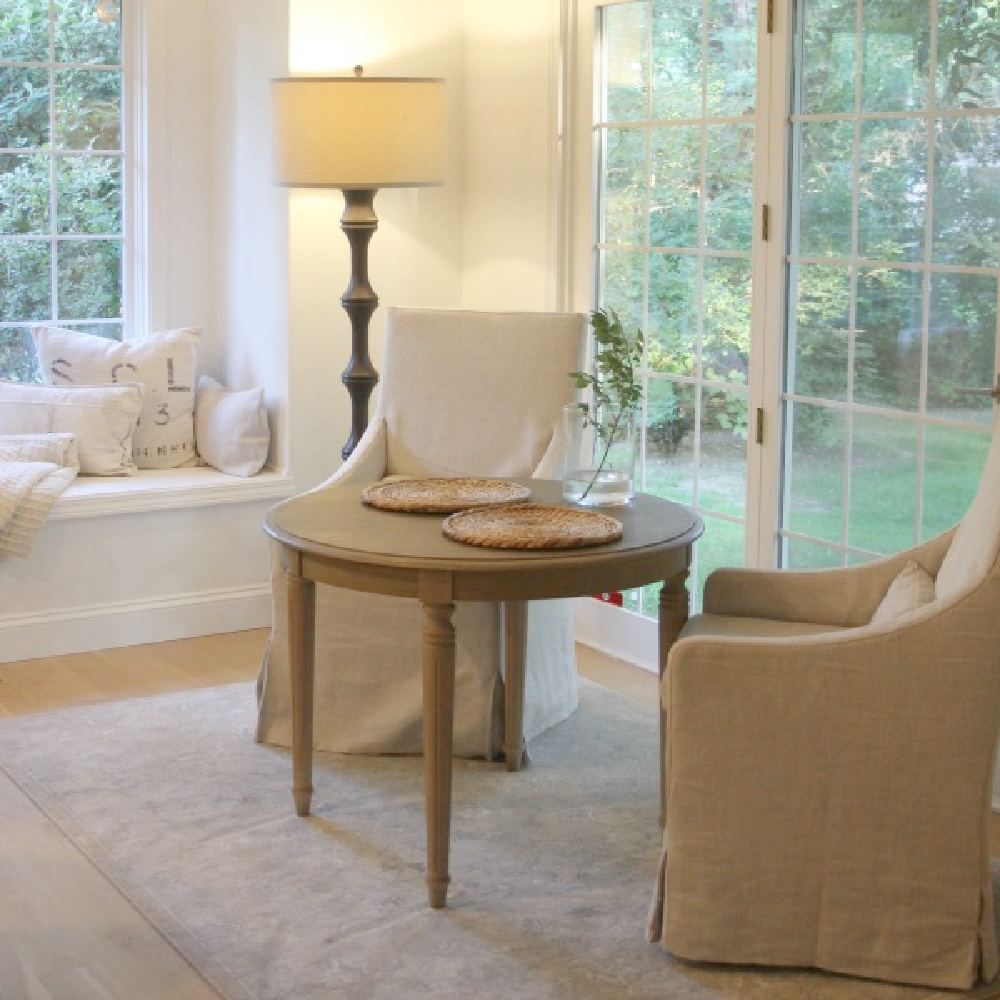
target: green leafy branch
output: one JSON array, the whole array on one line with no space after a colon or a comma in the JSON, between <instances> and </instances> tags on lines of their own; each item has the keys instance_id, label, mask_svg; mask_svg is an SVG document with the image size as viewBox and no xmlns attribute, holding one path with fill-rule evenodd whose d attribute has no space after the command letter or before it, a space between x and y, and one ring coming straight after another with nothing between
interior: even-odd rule
<instances>
[{"instance_id":1,"label":"green leafy branch","mask_svg":"<svg viewBox=\"0 0 1000 1000\"><path fill-rule=\"evenodd\" d=\"M616 312L610 308L601 308L592 312L590 317L596 348L592 373L577 371L569 374L577 389L590 389L593 402L581 401L577 405L583 415L584 427L592 426L604 449L593 478L580 498L587 496L602 468L619 431L630 415L637 412L642 402L641 364L643 359L644 339L642 330L637 328L633 335L626 332Z\"/></svg>"}]
</instances>

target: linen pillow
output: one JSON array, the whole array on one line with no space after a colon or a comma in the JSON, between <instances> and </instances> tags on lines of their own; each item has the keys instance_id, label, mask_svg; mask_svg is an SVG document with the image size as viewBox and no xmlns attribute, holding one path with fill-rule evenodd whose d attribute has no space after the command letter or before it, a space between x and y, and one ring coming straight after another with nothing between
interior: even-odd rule
<instances>
[{"instance_id":1,"label":"linen pillow","mask_svg":"<svg viewBox=\"0 0 1000 1000\"><path fill-rule=\"evenodd\" d=\"M228 474L246 477L256 474L266 462L269 442L268 420L263 388L235 390L223 386L209 376L203 376L198 380L195 413L196 444L199 455L210 465Z\"/></svg>"},{"instance_id":2,"label":"linen pillow","mask_svg":"<svg viewBox=\"0 0 1000 1000\"><path fill-rule=\"evenodd\" d=\"M913 611L935 599L935 582L933 577L914 560L908 560L888 589L886 594L870 620L872 624L881 624Z\"/></svg>"},{"instance_id":3,"label":"linen pillow","mask_svg":"<svg viewBox=\"0 0 1000 1000\"><path fill-rule=\"evenodd\" d=\"M137 382L144 387L143 406L133 440L133 462L140 469L162 469L179 467L196 461L194 430L194 388L200 331L192 328L173 330L126 342L120 342L54 327L33 327L32 334L43 378L49 385Z\"/></svg>"},{"instance_id":4,"label":"linen pillow","mask_svg":"<svg viewBox=\"0 0 1000 1000\"><path fill-rule=\"evenodd\" d=\"M95 386L53 386L0 382L0 434L39 434L56 432L72 434L76 441L81 473L96 475L125 475L134 473L136 468L132 461L132 439L142 405L143 387L135 383Z\"/></svg>"},{"instance_id":5,"label":"linen pillow","mask_svg":"<svg viewBox=\"0 0 1000 1000\"><path fill-rule=\"evenodd\" d=\"M54 464L62 468L72 468L79 469L79 458L75 436L70 433L47 433L43 434L20 434L0 435L0 462L45 462Z\"/></svg>"}]
</instances>

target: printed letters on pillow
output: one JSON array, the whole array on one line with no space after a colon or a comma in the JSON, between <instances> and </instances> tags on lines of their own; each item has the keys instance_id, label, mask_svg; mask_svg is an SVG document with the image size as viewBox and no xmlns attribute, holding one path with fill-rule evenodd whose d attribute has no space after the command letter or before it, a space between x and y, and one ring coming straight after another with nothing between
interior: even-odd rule
<instances>
[{"instance_id":1,"label":"printed letters on pillow","mask_svg":"<svg viewBox=\"0 0 1000 1000\"><path fill-rule=\"evenodd\" d=\"M38 326L32 330L39 366L46 382L51 385L138 382L144 387L143 405L133 439L133 461L139 469L167 469L193 463L197 460L194 433L194 396L197 354L200 331L190 328L158 333L139 339L122 342L54 327Z\"/></svg>"}]
</instances>

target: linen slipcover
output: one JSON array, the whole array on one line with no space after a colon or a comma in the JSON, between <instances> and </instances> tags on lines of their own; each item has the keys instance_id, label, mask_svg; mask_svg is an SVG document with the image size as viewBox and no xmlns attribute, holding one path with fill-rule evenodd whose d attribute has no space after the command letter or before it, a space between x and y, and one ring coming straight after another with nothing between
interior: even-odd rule
<instances>
[{"instance_id":1,"label":"linen slipcover","mask_svg":"<svg viewBox=\"0 0 1000 1000\"><path fill-rule=\"evenodd\" d=\"M388 476L559 477L562 452L562 406L573 399L574 386L567 374L581 367L587 318L581 313L496 312L399 308L388 309L380 395L368 429L343 467L316 490L375 482ZM314 748L322 750L363 753L421 753L422 713L421 646L425 615L418 601L317 585ZM502 672L500 604L463 602L456 606L456 672L454 750L460 756L494 758L502 747ZM577 681L570 601L559 600L528 602L524 734L526 740L570 715L577 707ZM272 542L273 629L258 680L258 742L291 745L285 582Z\"/></svg>"},{"instance_id":2,"label":"linen slipcover","mask_svg":"<svg viewBox=\"0 0 1000 1000\"><path fill-rule=\"evenodd\" d=\"M719 570L705 582L704 615L692 617L669 653L661 690L667 733L664 764L667 776L663 846L648 935L680 958L716 962L811 967L876 979L961 990L994 978L998 969L989 847L992 778L1000 715L1000 444L999 435L992 443L977 496L961 526L912 550L862 566L812 572ZM934 601L887 621L870 622L883 597L910 559L938 578Z\"/></svg>"}]
</instances>

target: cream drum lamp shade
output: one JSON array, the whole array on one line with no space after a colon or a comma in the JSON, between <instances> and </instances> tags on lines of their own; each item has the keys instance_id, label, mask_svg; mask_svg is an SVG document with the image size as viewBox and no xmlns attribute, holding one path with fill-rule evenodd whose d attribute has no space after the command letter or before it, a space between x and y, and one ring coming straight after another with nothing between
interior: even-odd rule
<instances>
[{"instance_id":1,"label":"cream drum lamp shade","mask_svg":"<svg viewBox=\"0 0 1000 1000\"><path fill-rule=\"evenodd\" d=\"M295 187L335 187L343 190L430 186L444 183L446 160L446 91L443 79L354 77L295 77L272 80L272 100L274 143L274 179L279 185Z\"/></svg>"}]
</instances>

